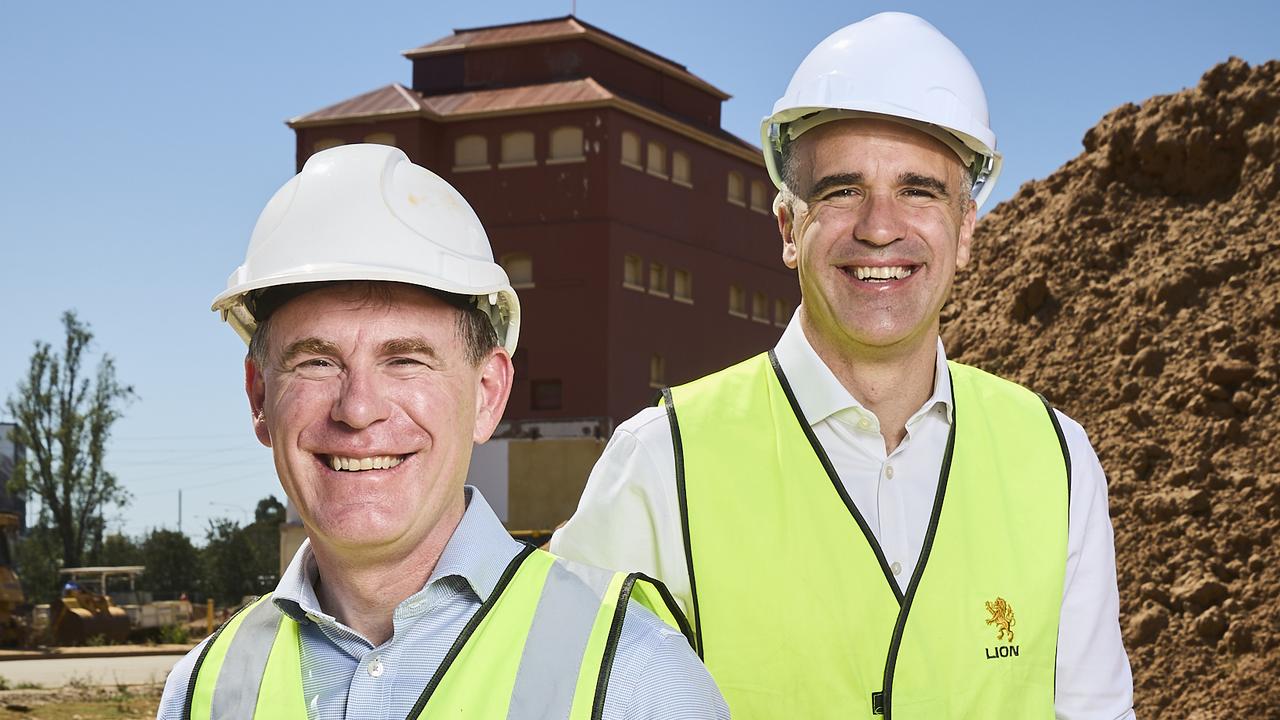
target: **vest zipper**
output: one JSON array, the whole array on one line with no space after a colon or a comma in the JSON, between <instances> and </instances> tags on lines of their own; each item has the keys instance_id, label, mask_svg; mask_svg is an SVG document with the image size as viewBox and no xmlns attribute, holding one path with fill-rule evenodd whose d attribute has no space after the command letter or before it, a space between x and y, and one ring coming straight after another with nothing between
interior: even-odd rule
<instances>
[{"instance_id":1,"label":"vest zipper","mask_svg":"<svg viewBox=\"0 0 1280 720\"><path fill-rule=\"evenodd\" d=\"M927 563L941 514L954 448L956 418L954 390L952 394L952 420L941 468L933 507L920 555L905 594L898 587L881 548L866 522L852 501L825 451L802 412L774 351L770 350L768 354L770 362L796 419L841 499L857 523L879 562L887 582L901 605L889 646L881 692L886 720L890 720L892 711L892 681L898 653L912 601Z\"/></svg>"},{"instance_id":2,"label":"vest zipper","mask_svg":"<svg viewBox=\"0 0 1280 720\"><path fill-rule=\"evenodd\" d=\"M953 455L957 421L958 417L953 389L952 394L952 420L941 468L934 503L919 559L908 586L891 639L885 666L885 673L882 688L884 695L884 712L886 720L892 720L892 684L899 650L911 606L933 545L944 501Z\"/></svg>"}]
</instances>

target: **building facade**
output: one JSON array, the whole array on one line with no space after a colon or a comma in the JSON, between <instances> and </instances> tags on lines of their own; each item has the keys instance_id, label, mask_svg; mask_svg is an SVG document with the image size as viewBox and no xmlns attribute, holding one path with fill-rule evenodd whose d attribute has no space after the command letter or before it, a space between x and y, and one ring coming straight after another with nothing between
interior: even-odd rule
<instances>
[{"instance_id":1,"label":"building facade","mask_svg":"<svg viewBox=\"0 0 1280 720\"><path fill-rule=\"evenodd\" d=\"M782 265L780 243L770 206L774 193L758 149L720 128L721 103L730 97L679 65L571 16L542 21L464 30L403 54L412 62L412 86L392 84L288 121L296 133L298 168L315 152L344 143L375 142L395 145L454 185L474 206L523 303L521 346L515 355L516 382L507 411L508 428L538 427L540 422L594 418L595 432L607 436L614 425L654 401L658 388L686 381L772 347L799 300L794 274Z\"/></svg>"}]
</instances>

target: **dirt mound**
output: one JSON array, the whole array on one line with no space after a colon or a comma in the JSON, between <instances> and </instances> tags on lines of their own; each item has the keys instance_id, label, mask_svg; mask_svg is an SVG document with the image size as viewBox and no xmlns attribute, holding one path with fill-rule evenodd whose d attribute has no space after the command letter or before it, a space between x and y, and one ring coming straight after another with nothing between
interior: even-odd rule
<instances>
[{"instance_id":1,"label":"dirt mound","mask_svg":"<svg viewBox=\"0 0 1280 720\"><path fill-rule=\"evenodd\" d=\"M980 222L974 244L974 263L962 273L943 319L943 335L952 356L1032 386L1086 427L1108 473L1121 596L1121 622L1134 671L1136 706L1142 718L1280 717L1280 392L1280 169L1280 60L1254 67L1234 58L1206 72L1197 87L1114 110L1084 137L1085 151L1045 180L1031 182Z\"/></svg>"}]
</instances>

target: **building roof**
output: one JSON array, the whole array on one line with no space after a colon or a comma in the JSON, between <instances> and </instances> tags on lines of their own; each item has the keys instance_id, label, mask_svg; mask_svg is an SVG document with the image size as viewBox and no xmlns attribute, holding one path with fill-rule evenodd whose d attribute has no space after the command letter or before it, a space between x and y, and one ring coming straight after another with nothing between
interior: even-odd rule
<instances>
[{"instance_id":1,"label":"building roof","mask_svg":"<svg viewBox=\"0 0 1280 720\"><path fill-rule=\"evenodd\" d=\"M535 21L454 30L453 34L423 46L403 52L404 57L412 59L481 48L492 48L542 43L573 38L583 39L603 46L666 74L689 83L713 95L723 101L731 96L688 71L686 67L570 15L562 17Z\"/></svg>"},{"instance_id":2,"label":"building roof","mask_svg":"<svg viewBox=\"0 0 1280 720\"><path fill-rule=\"evenodd\" d=\"M412 116L420 114L424 107L421 95L397 82L359 95L310 113L290 119L286 123L293 128L326 123L330 121L346 121L364 118L383 118L402 115Z\"/></svg>"},{"instance_id":3,"label":"building roof","mask_svg":"<svg viewBox=\"0 0 1280 720\"><path fill-rule=\"evenodd\" d=\"M589 78L509 88L473 91L423 98L430 112L443 117L456 116L469 116L553 107L599 103L612 99L614 95L594 80Z\"/></svg>"},{"instance_id":4,"label":"building roof","mask_svg":"<svg viewBox=\"0 0 1280 720\"><path fill-rule=\"evenodd\" d=\"M679 121L667 113L614 93L590 78L526 86L470 91L446 95L426 96L399 84L391 84L287 121L288 126L295 129L348 123L360 120L384 120L405 117L422 117L439 123L486 117L579 109L593 107L613 107L750 161L763 164L759 148L724 130L711 131Z\"/></svg>"}]
</instances>

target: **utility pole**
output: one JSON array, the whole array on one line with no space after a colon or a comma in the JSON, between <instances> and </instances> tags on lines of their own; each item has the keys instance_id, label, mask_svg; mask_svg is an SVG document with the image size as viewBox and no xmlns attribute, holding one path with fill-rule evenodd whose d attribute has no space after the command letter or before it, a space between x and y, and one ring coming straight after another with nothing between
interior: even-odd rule
<instances>
[{"instance_id":1,"label":"utility pole","mask_svg":"<svg viewBox=\"0 0 1280 720\"><path fill-rule=\"evenodd\" d=\"M181 535L182 533L182 491L183 490L179 489L178 494L178 530Z\"/></svg>"}]
</instances>

